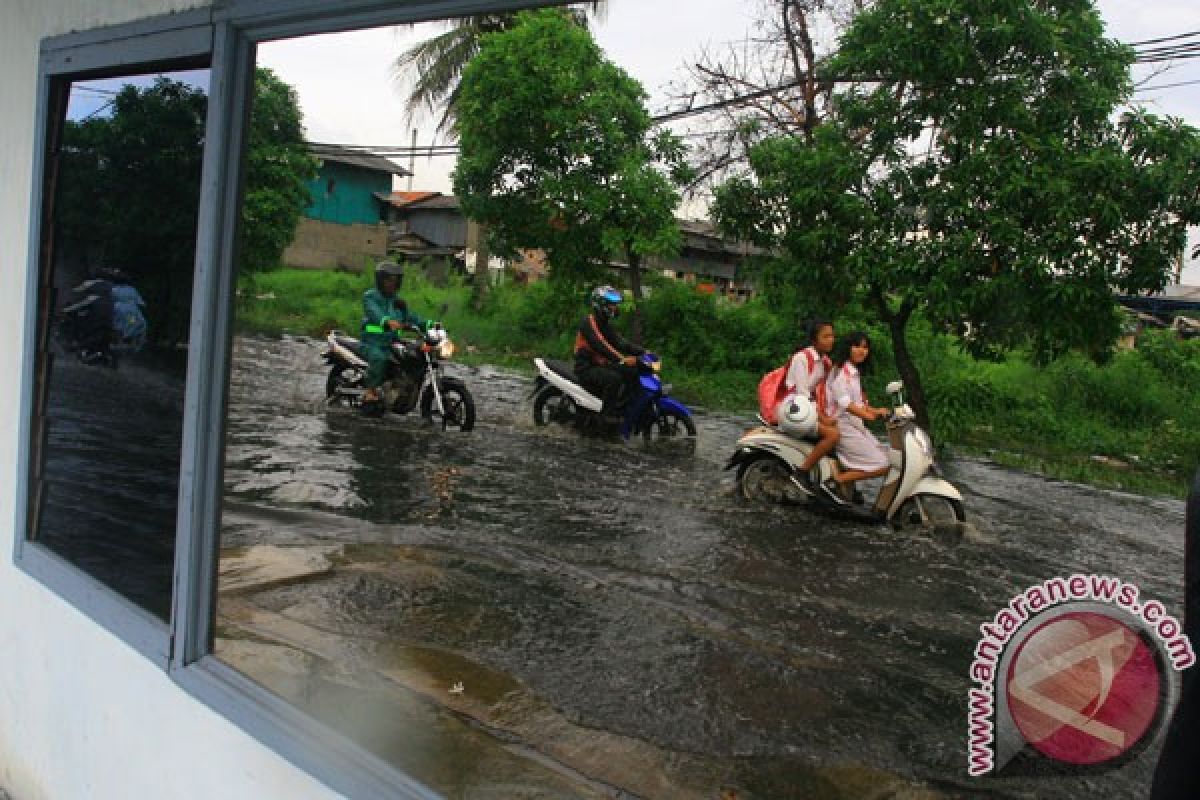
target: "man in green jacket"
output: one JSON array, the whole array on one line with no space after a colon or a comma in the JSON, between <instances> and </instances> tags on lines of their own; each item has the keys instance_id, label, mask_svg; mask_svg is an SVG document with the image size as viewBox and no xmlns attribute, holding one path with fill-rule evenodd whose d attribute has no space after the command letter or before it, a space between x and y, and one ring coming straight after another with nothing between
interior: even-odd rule
<instances>
[{"instance_id":1,"label":"man in green jacket","mask_svg":"<svg viewBox=\"0 0 1200 800\"><path fill-rule=\"evenodd\" d=\"M403 268L395 262L385 261L378 264L374 270L375 288L365 291L363 299L362 345L368 362L361 408L364 415L381 416L385 410L380 393L380 387L385 379L391 346L397 332L405 328L419 328L424 325L424 320L409 309L403 299L396 297L396 293L403 280Z\"/></svg>"}]
</instances>

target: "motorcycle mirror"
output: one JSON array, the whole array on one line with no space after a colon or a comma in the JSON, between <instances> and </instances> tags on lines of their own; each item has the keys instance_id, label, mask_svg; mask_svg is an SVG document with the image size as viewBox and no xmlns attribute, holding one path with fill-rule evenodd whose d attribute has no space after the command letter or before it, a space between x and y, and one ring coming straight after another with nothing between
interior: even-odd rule
<instances>
[{"instance_id":1,"label":"motorcycle mirror","mask_svg":"<svg viewBox=\"0 0 1200 800\"><path fill-rule=\"evenodd\" d=\"M885 391L888 395L900 393L904 387L903 382L898 379L887 384Z\"/></svg>"}]
</instances>

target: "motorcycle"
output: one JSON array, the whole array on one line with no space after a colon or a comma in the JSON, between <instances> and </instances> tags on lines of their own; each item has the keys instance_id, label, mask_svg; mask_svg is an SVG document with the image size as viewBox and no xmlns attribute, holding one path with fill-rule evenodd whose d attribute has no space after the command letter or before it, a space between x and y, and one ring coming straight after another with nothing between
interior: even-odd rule
<instances>
[{"instance_id":1,"label":"motorcycle","mask_svg":"<svg viewBox=\"0 0 1200 800\"><path fill-rule=\"evenodd\" d=\"M140 352L145 343L144 329L134 336L123 336L114 324L114 313L113 286L109 281L101 279L90 279L73 288L72 292L82 298L60 309L57 321L58 333L62 344L67 351L73 352L81 363L89 365L104 365L115 369L118 364L118 353Z\"/></svg>"},{"instance_id":2,"label":"motorcycle","mask_svg":"<svg viewBox=\"0 0 1200 800\"><path fill-rule=\"evenodd\" d=\"M418 408L422 417L431 421L435 415L440 418L443 429L453 427L465 432L473 429L475 418L474 400L465 383L459 379L444 375L442 361L452 358L456 347L440 324L434 324L416 339L397 340L391 344L389 360L381 393L386 409L398 414L404 414ZM321 355L330 368L326 384L326 398L329 405L345 405L355 408L360 407L368 361L360 341L334 329L326 338L327 349Z\"/></svg>"},{"instance_id":3,"label":"motorcycle","mask_svg":"<svg viewBox=\"0 0 1200 800\"><path fill-rule=\"evenodd\" d=\"M960 492L943 478L935 462L932 444L928 434L915 423L915 416L903 398L903 383L894 380L885 390L892 399L892 409L887 419L890 467L871 507L841 498L835 501L814 494L798 477L801 465L815 443L791 436L769 426L753 428L739 439L725 469L737 468L737 484L743 497L752 501L815 503L838 514L867 522L889 522L896 526L955 527L960 530L965 522L965 513ZM809 475L814 485L834 478L836 467L834 458L824 457Z\"/></svg>"},{"instance_id":4,"label":"motorcycle","mask_svg":"<svg viewBox=\"0 0 1200 800\"><path fill-rule=\"evenodd\" d=\"M584 433L602 433L612 429L613 420L602 413L603 401L581 386L571 364L561 360L534 358L538 373L532 393L534 422L541 427L551 424L573 425ZM647 353L638 359L639 373L638 392L622 398L619 434L626 440L637 433L648 439L696 435L696 429L691 413L683 404L669 396L670 386L663 383L659 375L661 360L653 353Z\"/></svg>"}]
</instances>

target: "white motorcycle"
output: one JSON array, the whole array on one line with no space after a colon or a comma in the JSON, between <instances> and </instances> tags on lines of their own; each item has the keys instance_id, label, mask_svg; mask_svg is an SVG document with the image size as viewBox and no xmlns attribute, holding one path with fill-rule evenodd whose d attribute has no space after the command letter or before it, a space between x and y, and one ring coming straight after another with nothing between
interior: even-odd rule
<instances>
[{"instance_id":1,"label":"white motorcycle","mask_svg":"<svg viewBox=\"0 0 1200 800\"><path fill-rule=\"evenodd\" d=\"M928 434L915 423L915 415L903 399L903 383L895 381L886 387L893 407L887 421L889 468L873 504L869 506L843 499L833 500L815 496L798 477L801 465L816 443L791 436L765 424L749 431L740 438L725 469L736 468L739 491L749 501L817 503L834 512L865 521L889 522L899 527L910 526L934 527L951 526L961 529L966 519L960 492L942 477L935 463L932 444ZM832 457L821 458L809 477L814 485L834 478L837 466Z\"/></svg>"},{"instance_id":2,"label":"white motorcycle","mask_svg":"<svg viewBox=\"0 0 1200 800\"><path fill-rule=\"evenodd\" d=\"M384 407L393 413L404 414L419 408L421 416L428 420L440 419L442 429L455 428L464 432L472 430L475 422L475 407L472 395L463 380L443 374L443 362L454 356L455 346L440 323L433 323L427 330L417 331L419 339L400 339L392 343L383 386ZM360 341L335 330L328 334L322 357L331 368L325 385L328 405L348 405L355 408L360 407L368 361Z\"/></svg>"}]
</instances>

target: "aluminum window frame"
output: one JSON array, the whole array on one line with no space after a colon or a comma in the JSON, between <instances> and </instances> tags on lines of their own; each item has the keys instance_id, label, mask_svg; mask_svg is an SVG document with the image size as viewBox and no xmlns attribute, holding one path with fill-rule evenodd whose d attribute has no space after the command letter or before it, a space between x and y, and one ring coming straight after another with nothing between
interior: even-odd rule
<instances>
[{"instance_id":1,"label":"aluminum window frame","mask_svg":"<svg viewBox=\"0 0 1200 800\"><path fill-rule=\"evenodd\" d=\"M168 14L114 26L49 38L42 41L38 78L27 275L40 276L45 205L44 194L54 82L69 77L208 56L210 84L199 205L184 412L171 618L167 624L40 544L27 539L38 319L39 279L27 281L18 447L18 475L14 562L21 569L164 670L179 687L330 788L351 798L437 798L430 789L213 656L228 384L231 364L237 233L241 204L244 150L257 43L270 40L561 4L564 0L217 0L212 7Z\"/></svg>"},{"instance_id":2,"label":"aluminum window frame","mask_svg":"<svg viewBox=\"0 0 1200 800\"><path fill-rule=\"evenodd\" d=\"M42 41L39 58L29 230L25 316L18 444L17 498L14 531L14 564L154 663L167 669L171 653L171 625L133 602L41 543L28 539L32 505L34 436L45 437L45 428L35 427L34 406L40 384L36 370L40 316L39 301L43 252L42 234L49 220L45 188L51 156L52 118L65 111L64 81L143 67L170 69L174 66L207 60L211 71L212 29L209 12L190 11L125 25L57 37Z\"/></svg>"}]
</instances>

